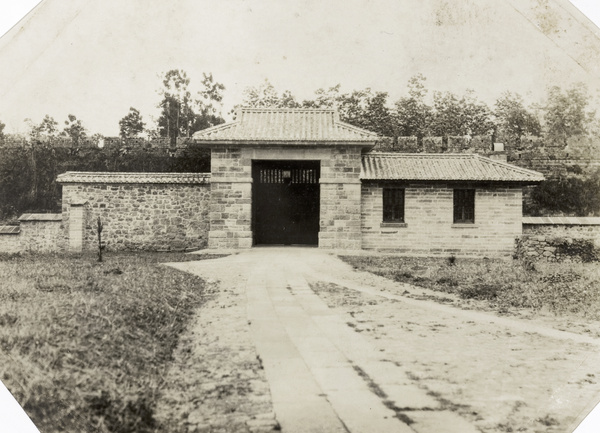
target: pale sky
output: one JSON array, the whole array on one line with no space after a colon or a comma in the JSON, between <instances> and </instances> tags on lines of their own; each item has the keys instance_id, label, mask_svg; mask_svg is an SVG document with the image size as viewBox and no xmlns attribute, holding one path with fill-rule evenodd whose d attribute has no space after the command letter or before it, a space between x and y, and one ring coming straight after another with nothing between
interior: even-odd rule
<instances>
[{"instance_id":1,"label":"pale sky","mask_svg":"<svg viewBox=\"0 0 600 433\"><path fill-rule=\"evenodd\" d=\"M0 0L0 37L4 34L41 1L39 0ZM578 8L600 28L600 0L569 0Z\"/></svg>"},{"instance_id":2,"label":"pale sky","mask_svg":"<svg viewBox=\"0 0 600 433\"><path fill-rule=\"evenodd\" d=\"M467 84L489 105L506 89L519 93L530 102L539 102L544 86L571 81L586 81L583 70L593 77L600 77L600 66L578 41L586 35L571 32L574 41L544 39L534 23L521 19L520 38L536 38L533 44L524 45L500 22L518 19L514 0L506 0L493 18L485 14L498 0L466 0L456 3L456 14L440 9L447 27L427 28L426 38L414 38L423 28L420 19L429 22L432 13L426 4L448 4L441 0L326 0L297 0L291 3L274 0L245 0L218 2L194 0L0 0L0 35L4 35L37 5L52 18L31 19L35 26L5 47L0 73L0 114L8 132L22 132L25 117L39 123L46 113L61 121L69 113L76 114L91 131L113 136L117 133L118 121L133 106L140 110L146 121L157 115L156 103L159 73L176 68L187 70L193 83L192 92L197 90L201 72L209 72L227 87L223 115L242 99L244 87L256 85L267 77L279 91L289 89L299 100L311 97L315 89L341 84L343 91L366 88L389 92L390 102L402 96L409 77L417 73L425 74L430 91L450 91L459 94ZM571 0L579 7L600 27L600 0ZM472 25L463 27L451 26L457 16L464 16ZM186 5L189 16L179 16L171 11L178 5ZM51 44L54 33L71 44ZM202 13L204 4L211 4L211 17ZM146 12L145 1L153 4L155 11ZM600 101L600 86L590 86ZM101 13L103 8L112 13L123 12L112 16ZM407 7L415 19L407 20ZM179 34L169 33L172 28L180 28ZM467 63L451 60L469 58ZM371 7L375 3L385 5L380 8ZM75 10L78 19L71 23Z\"/></svg>"}]
</instances>

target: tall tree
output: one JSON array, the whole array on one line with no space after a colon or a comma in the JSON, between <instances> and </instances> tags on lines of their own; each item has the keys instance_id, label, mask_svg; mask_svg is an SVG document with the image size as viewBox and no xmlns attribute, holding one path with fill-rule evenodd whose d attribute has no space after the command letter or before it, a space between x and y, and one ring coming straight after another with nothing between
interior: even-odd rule
<instances>
[{"instance_id":1,"label":"tall tree","mask_svg":"<svg viewBox=\"0 0 600 433\"><path fill-rule=\"evenodd\" d=\"M350 93L340 95L337 101L337 107L340 114L340 119L353 125L359 127L372 131L384 136L393 137L395 134L394 122L389 108L387 102L388 92L374 92L369 88L362 90L355 90Z\"/></svg>"},{"instance_id":2,"label":"tall tree","mask_svg":"<svg viewBox=\"0 0 600 433\"><path fill-rule=\"evenodd\" d=\"M541 133L541 126L539 121L535 115L526 109L523 100L521 96L507 91L502 94L495 104L494 116L495 116L498 129L498 134L501 139L505 139L512 143L520 143L522 136L530 135L539 136Z\"/></svg>"},{"instance_id":3,"label":"tall tree","mask_svg":"<svg viewBox=\"0 0 600 433\"><path fill-rule=\"evenodd\" d=\"M75 115L69 114L68 119L64 122L65 126L60 135L71 137L73 147L77 147L81 141L87 136L87 132L82 124L81 120L77 119Z\"/></svg>"},{"instance_id":4,"label":"tall tree","mask_svg":"<svg viewBox=\"0 0 600 433\"><path fill-rule=\"evenodd\" d=\"M378 133L382 135L391 137L395 135L395 129L391 111L387 104L388 93L373 91L369 87L362 90L355 90L349 93L340 93L341 86L338 84L327 89L321 88L315 91L315 98L311 100L304 100L302 106L308 108L335 108L339 111L340 120L365 129Z\"/></svg>"},{"instance_id":5,"label":"tall tree","mask_svg":"<svg viewBox=\"0 0 600 433\"><path fill-rule=\"evenodd\" d=\"M174 69L166 72L162 80L163 88L158 92L164 97L159 105L162 109L158 122L159 131L161 136L170 138L173 140L180 136L190 136L190 125L193 120L193 111L191 105L191 94L188 88L190 81L185 71Z\"/></svg>"},{"instance_id":6,"label":"tall tree","mask_svg":"<svg viewBox=\"0 0 600 433\"><path fill-rule=\"evenodd\" d=\"M266 78L260 85L245 88L243 92L243 99L242 106L247 107L261 108L261 107L284 108L297 108L301 106L289 90L285 91L280 95L271 82Z\"/></svg>"},{"instance_id":7,"label":"tall tree","mask_svg":"<svg viewBox=\"0 0 600 433\"><path fill-rule=\"evenodd\" d=\"M469 90L461 98L450 92L434 92L434 110L431 125L431 131L433 135L441 136L445 138L449 136L465 136L486 135L492 133L494 129L494 125L491 119L491 112L485 103L478 101L473 91Z\"/></svg>"},{"instance_id":8,"label":"tall tree","mask_svg":"<svg viewBox=\"0 0 600 433\"><path fill-rule=\"evenodd\" d=\"M142 133L144 129L145 125L138 109L130 107L129 113L125 116L119 121L120 132L120 136L123 138L135 137Z\"/></svg>"},{"instance_id":9,"label":"tall tree","mask_svg":"<svg viewBox=\"0 0 600 433\"><path fill-rule=\"evenodd\" d=\"M418 74L410 78L408 85L408 97L402 97L395 103L396 113L395 112L398 133L402 136L415 136L420 140L428 134L429 129L433 113L432 107L426 104L425 99L428 92L425 86L426 79L422 74Z\"/></svg>"},{"instance_id":10,"label":"tall tree","mask_svg":"<svg viewBox=\"0 0 600 433\"><path fill-rule=\"evenodd\" d=\"M216 82L213 77L212 73L207 74L203 72L202 89L198 93L199 98L194 101L194 109L195 111L194 120L191 127L191 133L223 123L222 112L222 103L224 95L225 86L221 83Z\"/></svg>"},{"instance_id":11,"label":"tall tree","mask_svg":"<svg viewBox=\"0 0 600 433\"><path fill-rule=\"evenodd\" d=\"M49 138L54 137L58 135L58 123L52 116L46 115L39 124L35 124L31 119L25 119L25 121L29 127L29 135L31 139L36 139Z\"/></svg>"},{"instance_id":12,"label":"tall tree","mask_svg":"<svg viewBox=\"0 0 600 433\"><path fill-rule=\"evenodd\" d=\"M159 107L161 108L161 114L158 120L159 135L163 137L169 137L174 143L178 136L189 137L198 130L224 122L221 117L220 111L215 107L221 103L225 87L221 84L214 81L212 74L204 74L203 84L205 88L197 94L201 97L197 99L192 98L189 88L190 80L184 70L170 70L163 75L163 88L158 92L162 97Z\"/></svg>"},{"instance_id":13,"label":"tall tree","mask_svg":"<svg viewBox=\"0 0 600 433\"><path fill-rule=\"evenodd\" d=\"M303 101L302 106L306 108L331 108L337 105L339 101L340 95L340 91L341 85L337 84L336 86L333 86L328 89L321 88L316 90L314 99L306 100Z\"/></svg>"},{"instance_id":14,"label":"tall tree","mask_svg":"<svg viewBox=\"0 0 600 433\"><path fill-rule=\"evenodd\" d=\"M568 138L578 135L582 135L588 133L588 127L593 121L596 113L592 111L587 111L590 99L587 87L583 83L579 83L564 92L557 86L550 88L545 106L543 108L545 113L544 118L545 122L546 132L550 139L564 143L566 146Z\"/></svg>"},{"instance_id":15,"label":"tall tree","mask_svg":"<svg viewBox=\"0 0 600 433\"><path fill-rule=\"evenodd\" d=\"M4 130L6 125L0 121L0 140L3 140L5 136L4 134Z\"/></svg>"}]
</instances>

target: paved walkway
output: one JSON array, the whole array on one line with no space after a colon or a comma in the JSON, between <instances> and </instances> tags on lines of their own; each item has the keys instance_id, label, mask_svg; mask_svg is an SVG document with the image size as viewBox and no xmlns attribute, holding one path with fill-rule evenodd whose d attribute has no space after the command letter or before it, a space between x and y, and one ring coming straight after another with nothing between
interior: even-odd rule
<instances>
[{"instance_id":1,"label":"paved walkway","mask_svg":"<svg viewBox=\"0 0 600 433\"><path fill-rule=\"evenodd\" d=\"M386 361L367 341L349 327L345 315L332 311L309 287L306 276L340 261L317 249L291 248L256 248L242 253L214 260L177 264L178 268L204 276L246 285L247 311L252 336L269 382L276 417L285 433L336 432L368 433L373 432L462 433L479 432L476 428L454 413L442 409L439 402L412 382L401 367Z\"/></svg>"}]
</instances>

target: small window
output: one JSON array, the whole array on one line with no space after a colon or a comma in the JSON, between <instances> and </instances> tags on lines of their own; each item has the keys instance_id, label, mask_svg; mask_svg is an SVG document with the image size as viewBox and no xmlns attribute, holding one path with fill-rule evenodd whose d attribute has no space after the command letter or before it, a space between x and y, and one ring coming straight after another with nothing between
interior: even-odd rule
<instances>
[{"instance_id":1,"label":"small window","mask_svg":"<svg viewBox=\"0 0 600 433\"><path fill-rule=\"evenodd\" d=\"M404 189L396 188L383 188L383 222L404 223Z\"/></svg>"},{"instance_id":2,"label":"small window","mask_svg":"<svg viewBox=\"0 0 600 433\"><path fill-rule=\"evenodd\" d=\"M454 223L474 223L475 197L475 189L454 189Z\"/></svg>"}]
</instances>

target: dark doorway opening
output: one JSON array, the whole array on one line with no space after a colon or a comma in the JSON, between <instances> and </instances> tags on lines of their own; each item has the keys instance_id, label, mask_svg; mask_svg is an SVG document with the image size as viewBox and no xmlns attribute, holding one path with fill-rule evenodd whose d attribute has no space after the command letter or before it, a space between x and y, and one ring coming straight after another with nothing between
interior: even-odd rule
<instances>
[{"instance_id":1,"label":"dark doorway opening","mask_svg":"<svg viewBox=\"0 0 600 433\"><path fill-rule=\"evenodd\" d=\"M252 189L253 233L255 245L318 245L319 219L319 204L320 190L319 186L320 166L320 161L253 161L253 185Z\"/></svg>"}]
</instances>

